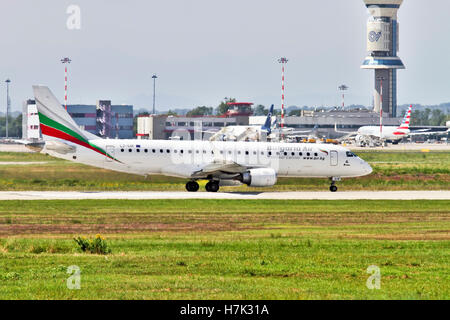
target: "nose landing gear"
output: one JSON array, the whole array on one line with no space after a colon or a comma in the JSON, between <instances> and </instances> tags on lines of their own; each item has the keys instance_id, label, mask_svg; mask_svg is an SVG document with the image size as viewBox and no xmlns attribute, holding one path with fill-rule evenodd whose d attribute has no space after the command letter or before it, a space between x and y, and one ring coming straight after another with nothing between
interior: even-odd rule
<instances>
[{"instance_id":1,"label":"nose landing gear","mask_svg":"<svg viewBox=\"0 0 450 320\"><path fill-rule=\"evenodd\" d=\"M336 192L338 189L336 185L337 180L338 181L341 181L341 178L337 177L331 177L330 180L331 180L331 184L330 188L329 188L331 192Z\"/></svg>"}]
</instances>

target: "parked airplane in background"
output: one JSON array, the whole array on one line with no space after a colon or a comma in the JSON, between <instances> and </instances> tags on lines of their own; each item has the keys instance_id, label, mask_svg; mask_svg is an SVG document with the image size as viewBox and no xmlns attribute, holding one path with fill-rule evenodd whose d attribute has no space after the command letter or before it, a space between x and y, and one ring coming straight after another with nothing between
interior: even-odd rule
<instances>
[{"instance_id":1,"label":"parked airplane in background","mask_svg":"<svg viewBox=\"0 0 450 320\"><path fill-rule=\"evenodd\" d=\"M287 127L281 128L277 125L277 118L272 123L272 119L274 111L274 105L272 104L270 108L264 124L262 126L252 125L237 125L227 126L216 132L208 139L211 141L269 141L292 140L298 137L308 137L312 139L311 133L315 136L318 128L317 124L313 129L303 131L295 130L296 129ZM208 131L205 133L212 133Z\"/></svg>"},{"instance_id":2,"label":"parked airplane in background","mask_svg":"<svg viewBox=\"0 0 450 320\"><path fill-rule=\"evenodd\" d=\"M192 193L199 189L198 180L208 180L206 191L217 192L220 185L234 185L245 184L252 187L266 187L273 186L279 177L308 177L329 178L331 182L330 191L337 191L336 182L343 178L357 177L370 174L372 170L369 164L345 148L333 145L323 145L288 143L202 141L136 140L102 139L79 128L78 126L46 86L33 86L42 134L45 141L45 146L42 151L52 156L101 168L141 175L159 174L189 179L185 188Z\"/></svg>"},{"instance_id":3,"label":"parked airplane in background","mask_svg":"<svg viewBox=\"0 0 450 320\"><path fill-rule=\"evenodd\" d=\"M443 132L433 132L427 129L411 132L410 125L412 105L411 105L406 112L404 117L400 126L363 126L359 128L357 132L349 132L341 131L337 129L337 124L335 124L335 131L340 133L344 133L355 136L355 141L362 145L369 145L374 143L372 142L383 142L388 140L396 144L402 139L409 136L416 135L421 135L440 134Z\"/></svg>"},{"instance_id":4,"label":"parked airplane in background","mask_svg":"<svg viewBox=\"0 0 450 320\"><path fill-rule=\"evenodd\" d=\"M270 108L264 124L262 126L248 125L237 125L227 126L214 133L209 139L211 141L259 141L263 139L264 134L267 138L271 135L274 125L272 125L272 117L274 109L273 103ZM212 133L207 131L206 133Z\"/></svg>"}]
</instances>

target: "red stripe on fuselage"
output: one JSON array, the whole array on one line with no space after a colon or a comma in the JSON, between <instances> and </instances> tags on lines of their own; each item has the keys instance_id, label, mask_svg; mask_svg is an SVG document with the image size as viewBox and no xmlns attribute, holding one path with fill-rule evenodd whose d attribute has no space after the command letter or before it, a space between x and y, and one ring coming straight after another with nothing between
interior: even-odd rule
<instances>
[{"instance_id":1,"label":"red stripe on fuselage","mask_svg":"<svg viewBox=\"0 0 450 320\"><path fill-rule=\"evenodd\" d=\"M107 155L101 152L85 142L78 139L69 135L64 132L45 125L41 123L40 123L42 134L58 138L69 141L73 143L77 144L92 150L105 156L107 156Z\"/></svg>"}]
</instances>

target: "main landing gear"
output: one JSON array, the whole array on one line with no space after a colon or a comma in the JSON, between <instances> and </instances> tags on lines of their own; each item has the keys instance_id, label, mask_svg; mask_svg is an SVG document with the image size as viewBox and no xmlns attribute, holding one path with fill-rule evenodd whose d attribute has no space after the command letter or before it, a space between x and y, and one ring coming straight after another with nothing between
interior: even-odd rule
<instances>
[{"instance_id":1,"label":"main landing gear","mask_svg":"<svg viewBox=\"0 0 450 320\"><path fill-rule=\"evenodd\" d=\"M219 189L219 181L211 180L206 184L205 188L207 192L217 192ZM186 190L189 192L197 192L199 189L199 184L195 181L190 181L186 183Z\"/></svg>"},{"instance_id":2,"label":"main landing gear","mask_svg":"<svg viewBox=\"0 0 450 320\"><path fill-rule=\"evenodd\" d=\"M337 177L334 177L330 178L331 182L330 191L332 192L336 192L338 189L336 185L336 182L341 180L341 178Z\"/></svg>"},{"instance_id":3,"label":"main landing gear","mask_svg":"<svg viewBox=\"0 0 450 320\"><path fill-rule=\"evenodd\" d=\"M190 181L186 183L186 190L189 192L195 192L199 190L199 184L195 181Z\"/></svg>"},{"instance_id":4,"label":"main landing gear","mask_svg":"<svg viewBox=\"0 0 450 320\"><path fill-rule=\"evenodd\" d=\"M211 180L206 184L205 188L207 192L217 192L219 189L219 182L217 181Z\"/></svg>"}]
</instances>

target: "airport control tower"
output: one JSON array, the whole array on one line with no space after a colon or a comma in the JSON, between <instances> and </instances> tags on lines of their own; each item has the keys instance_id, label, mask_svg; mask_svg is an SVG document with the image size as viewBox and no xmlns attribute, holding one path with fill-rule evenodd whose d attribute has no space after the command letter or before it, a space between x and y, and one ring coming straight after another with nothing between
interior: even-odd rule
<instances>
[{"instance_id":1,"label":"airport control tower","mask_svg":"<svg viewBox=\"0 0 450 320\"><path fill-rule=\"evenodd\" d=\"M382 104L384 116L393 117L397 117L397 69L406 69L397 53L399 50L399 25L397 21L397 12L404 0L363 0L368 9L371 16L367 24L367 47L368 55L360 68L367 69L375 69L374 111L379 112ZM383 104L380 103L382 96Z\"/></svg>"}]
</instances>

